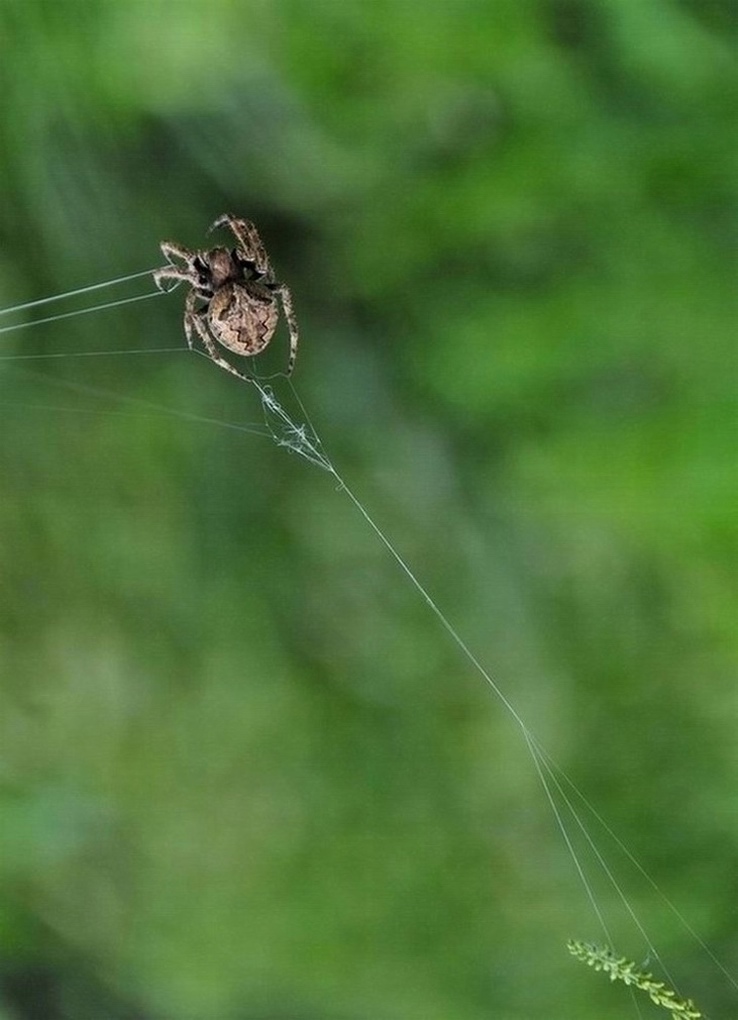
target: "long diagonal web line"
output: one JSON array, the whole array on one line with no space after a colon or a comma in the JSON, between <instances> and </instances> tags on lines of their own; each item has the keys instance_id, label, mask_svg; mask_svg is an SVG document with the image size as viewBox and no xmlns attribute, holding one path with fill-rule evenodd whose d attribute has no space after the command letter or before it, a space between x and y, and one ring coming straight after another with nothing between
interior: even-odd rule
<instances>
[{"instance_id":1,"label":"long diagonal web line","mask_svg":"<svg viewBox=\"0 0 738 1020\"><path fill-rule=\"evenodd\" d=\"M666 906L688 934L693 937L736 990L738 982L722 964L622 842L594 809L582 792L546 750L527 725L498 682L476 656L404 558L372 517L361 500L348 485L325 452L321 441L304 405L291 381L290 388L306 424L297 425L276 399L271 388L253 379L261 398L266 417L276 419L275 440L321 467L333 476L338 486L385 548L409 582L423 600L462 655L491 689L520 729L546 797L592 909L609 944L614 944L568 830L554 790L589 846L608 880L646 944L652 957L658 961L672 985L676 984L637 914L607 863L563 786L567 786L600 823L625 855L660 896Z\"/></svg>"}]
</instances>

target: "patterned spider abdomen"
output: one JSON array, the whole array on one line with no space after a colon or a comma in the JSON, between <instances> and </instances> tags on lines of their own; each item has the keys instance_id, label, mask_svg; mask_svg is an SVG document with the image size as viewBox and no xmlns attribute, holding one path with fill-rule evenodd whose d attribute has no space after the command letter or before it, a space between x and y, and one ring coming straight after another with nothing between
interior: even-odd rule
<instances>
[{"instance_id":1,"label":"patterned spider abdomen","mask_svg":"<svg viewBox=\"0 0 738 1020\"><path fill-rule=\"evenodd\" d=\"M259 354L269 343L277 326L279 311L275 295L266 287L256 282L226 283L218 289L210 301L207 312L208 321L213 337L226 348L243 356L253 356Z\"/></svg>"}]
</instances>

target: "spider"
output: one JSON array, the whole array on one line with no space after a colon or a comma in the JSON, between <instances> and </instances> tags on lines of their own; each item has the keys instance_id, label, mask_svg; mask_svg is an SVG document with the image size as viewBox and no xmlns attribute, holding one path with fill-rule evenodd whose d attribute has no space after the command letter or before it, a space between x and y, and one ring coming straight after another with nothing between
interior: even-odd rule
<instances>
[{"instance_id":1,"label":"spider","mask_svg":"<svg viewBox=\"0 0 738 1020\"><path fill-rule=\"evenodd\" d=\"M286 376L290 376L294 368L298 344L298 329L289 289L276 279L265 248L254 223L224 213L213 223L209 232L221 227L229 227L237 242L235 248L216 247L209 250L193 251L173 242L161 242L160 249L169 264L153 272L156 285L164 291L163 280L184 281L192 286L185 303L184 328L189 348L194 349L194 333L200 338L209 356L218 366L245 381L254 382L253 377L239 371L222 354L219 345L236 354L251 357L263 351L272 339L279 319L279 297L289 329L290 350ZM183 262L183 267L172 261L175 257Z\"/></svg>"}]
</instances>

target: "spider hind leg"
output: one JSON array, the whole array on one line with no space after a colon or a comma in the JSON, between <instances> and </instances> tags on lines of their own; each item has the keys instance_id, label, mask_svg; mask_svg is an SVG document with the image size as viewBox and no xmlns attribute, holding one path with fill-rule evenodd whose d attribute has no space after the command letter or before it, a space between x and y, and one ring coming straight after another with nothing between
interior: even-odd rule
<instances>
[{"instance_id":1,"label":"spider hind leg","mask_svg":"<svg viewBox=\"0 0 738 1020\"><path fill-rule=\"evenodd\" d=\"M280 284L276 292L279 295L287 324L289 332L290 343L288 364L285 377L289 378L293 373L296 361L299 341L299 332L296 318L293 307L291 293L285 284Z\"/></svg>"},{"instance_id":2,"label":"spider hind leg","mask_svg":"<svg viewBox=\"0 0 738 1020\"><path fill-rule=\"evenodd\" d=\"M193 329L204 346L206 355L219 367L243 381L253 382L254 378L240 372L227 361L225 357L221 354L215 341L208 330L206 319L206 312L198 310L196 306L197 297L193 291L188 296L185 307L184 324L185 333L188 345L191 350L196 350L193 334Z\"/></svg>"}]
</instances>

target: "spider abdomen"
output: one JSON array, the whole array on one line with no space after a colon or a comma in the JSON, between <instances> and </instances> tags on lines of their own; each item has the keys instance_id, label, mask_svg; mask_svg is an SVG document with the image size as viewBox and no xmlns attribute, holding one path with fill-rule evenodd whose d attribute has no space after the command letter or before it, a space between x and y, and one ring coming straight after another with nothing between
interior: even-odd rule
<instances>
[{"instance_id":1,"label":"spider abdomen","mask_svg":"<svg viewBox=\"0 0 738 1020\"><path fill-rule=\"evenodd\" d=\"M274 295L269 289L257 283L244 283L227 283L219 288L210 301L207 313L208 320L213 336L227 349L244 356L258 355L269 343L276 329L279 311Z\"/></svg>"}]
</instances>

